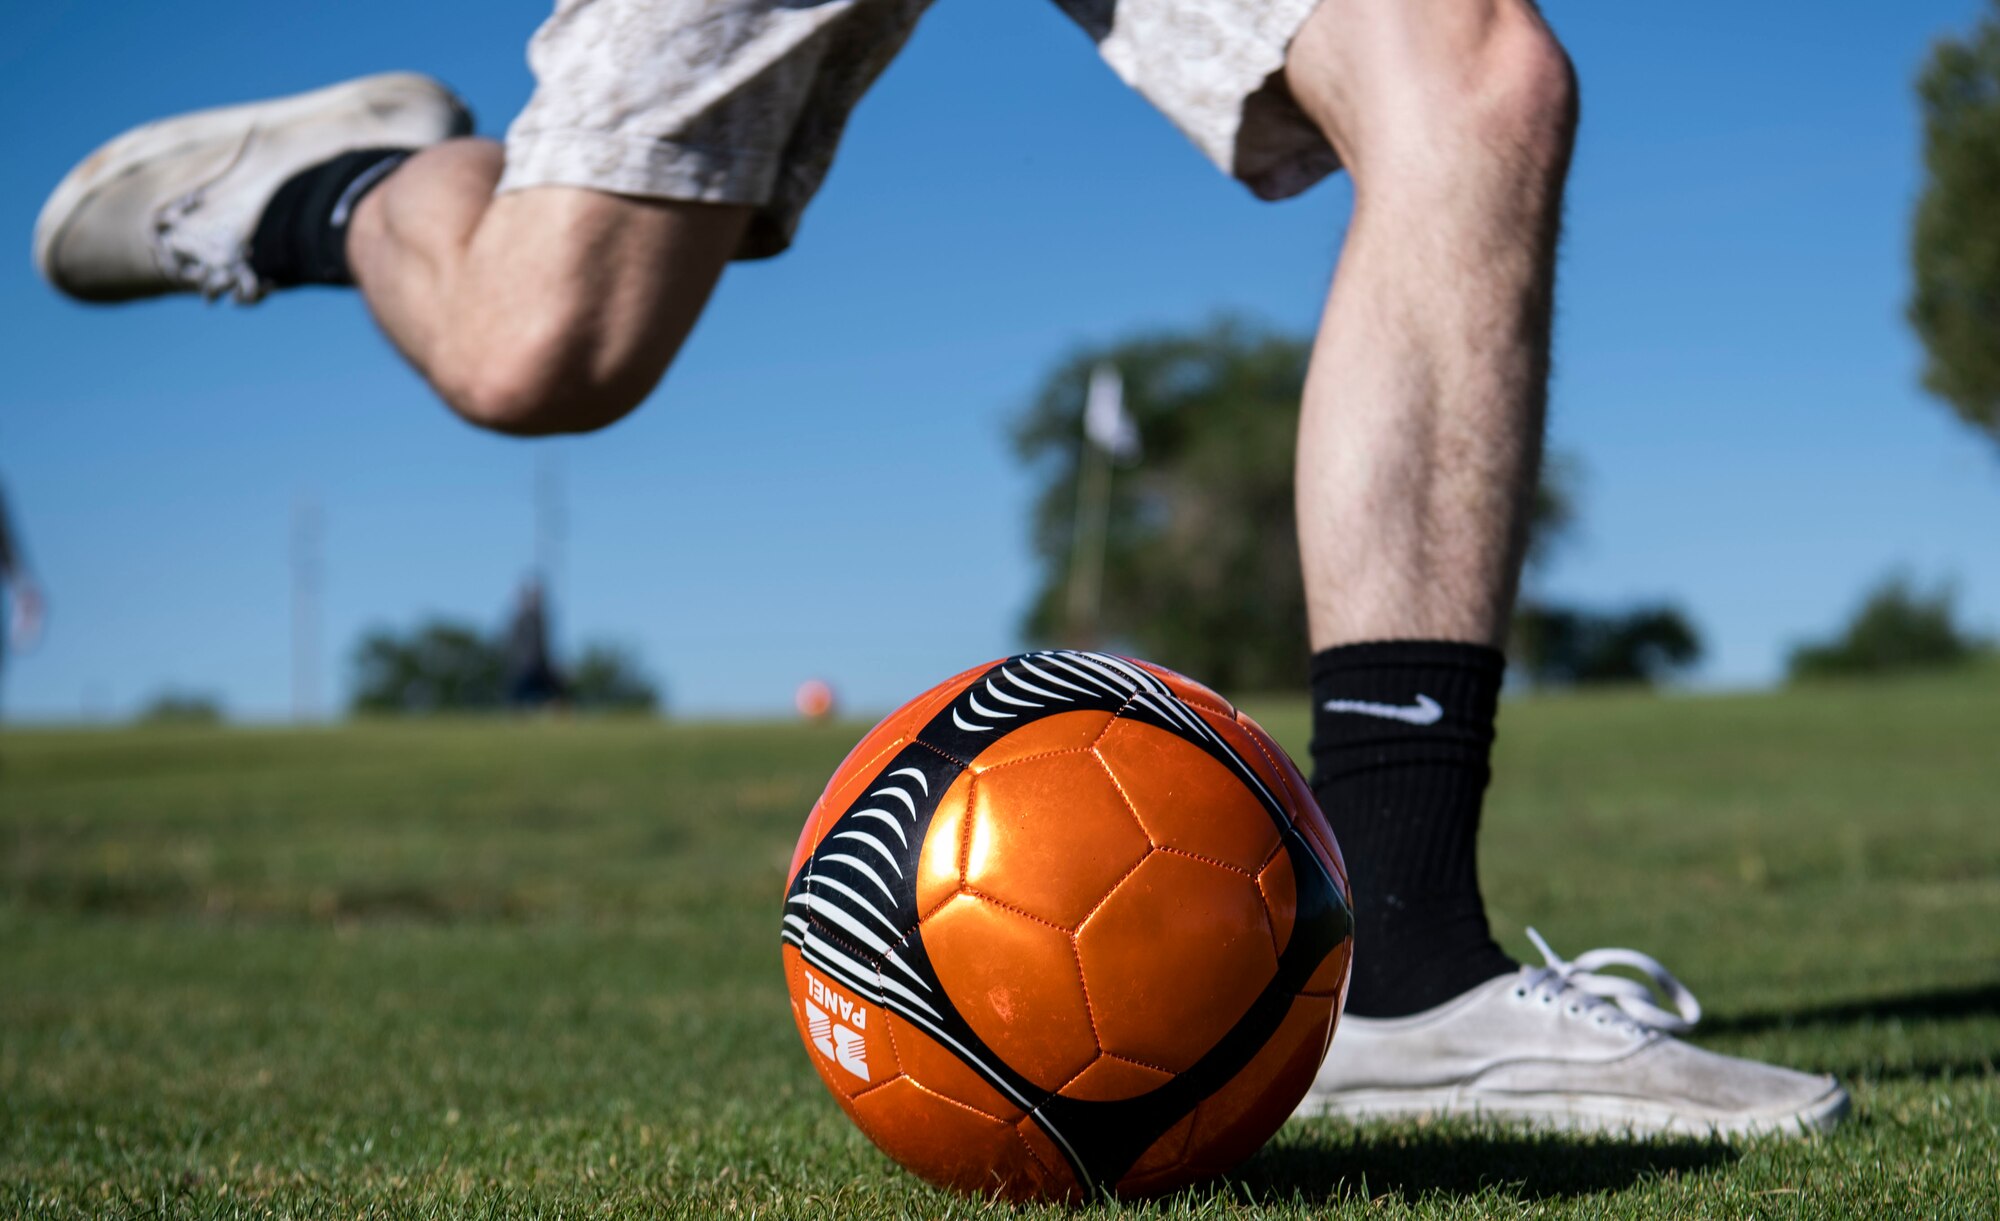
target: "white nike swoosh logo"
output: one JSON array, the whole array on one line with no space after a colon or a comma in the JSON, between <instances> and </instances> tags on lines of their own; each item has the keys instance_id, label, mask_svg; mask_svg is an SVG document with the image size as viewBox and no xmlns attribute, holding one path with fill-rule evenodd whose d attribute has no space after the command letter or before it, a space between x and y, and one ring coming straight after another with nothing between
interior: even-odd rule
<instances>
[{"instance_id":1,"label":"white nike swoosh logo","mask_svg":"<svg viewBox=\"0 0 2000 1221\"><path fill-rule=\"evenodd\" d=\"M409 158L407 154L397 157L387 157L368 167L345 188L337 199L329 219L331 226L338 227L347 225L353 207L357 199L385 175L400 167Z\"/></svg>"},{"instance_id":2,"label":"white nike swoosh logo","mask_svg":"<svg viewBox=\"0 0 2000 1221\"><path fill-rule=\"evenodd\" d=\"M1443 711L1439 703L1427 695L1418 694L1414 705L1408 706L1349 700L1328 700L1321 707L1327 712L1350 713L1388 719L1420 726L1435 724L1442 719Z\"/></svg>"}]
</instances>

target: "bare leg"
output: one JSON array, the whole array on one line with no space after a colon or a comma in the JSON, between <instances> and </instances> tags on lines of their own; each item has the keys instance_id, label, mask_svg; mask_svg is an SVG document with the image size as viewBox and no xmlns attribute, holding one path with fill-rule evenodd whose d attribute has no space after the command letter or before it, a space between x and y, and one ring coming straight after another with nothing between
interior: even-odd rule
<instances>
[{"instance_id":1,"label":"bare leg","mask_svg":"<svg viewBox=\"0 0 2000 1221\"><path fill-rule=\"evenodd\" d=\"M1538 473L1548 370L1555 244L1576 111L1574 82L1567 59L1528 0L1325 0L1293 42L1286 77L1295 97L1333 141L1355 182L1353 221L1311 360L1297 448L1298 516L1313 649L1372 639L1416 638L1499 645L1506 632L1522 556L1527 498Z\"/></svg>"},{"instance_id":2,"label":"bare leg","mask_svg":"<svg viewBox=\"0 0 2000 1221\"><path fill-rule=\"evenodd\" d=\"M494 197L503 151L495 142L467 139L434 146L409 160L362 201L349 232L348 257L370 307L393 342L461 416L484 427L523 435L591 430L611 423L637 406L657 383L697 318L749 220L749 208L633 198L580 189L547 186Z\"/></svg>"}]
</instances>

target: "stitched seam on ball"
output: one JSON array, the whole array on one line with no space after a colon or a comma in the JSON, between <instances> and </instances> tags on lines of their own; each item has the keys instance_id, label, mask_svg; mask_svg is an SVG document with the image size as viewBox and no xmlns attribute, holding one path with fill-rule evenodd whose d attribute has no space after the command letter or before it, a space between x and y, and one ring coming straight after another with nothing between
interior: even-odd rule
<instances>
[{"instance_id":1,"label":"stitched seam on ball","mask_svg":"<svg viewBox=\"0 0 2000 1221\"><path fill-rule=\"evenodd\" d=\"M1316 825L1294 801L1287 768L1273 757L1262 732L1251 732L1246 725L1246 735L1277 773L1289 824L1299 832L1300 836L1320 857L1330 876L1337 876L1342 883L1346 881L1345 871L1335 867L1336 853L1333 844L1330 826L1326 825L1324 813L1318 810L1316 800L1312 809L1320 815ZM1243 723L1240 712L1237 717L1238 723Z\"/></svg>"},{"instance_id":2,"label":"stitched seam on ball","mask_svg":"<svg viewBox=\"0 0 2000 1221\"><path fill-rule=\"evenodd\" d=\"M1153 849L1149 848L1148 852L1144 854L1101 895L1095 904L1078 920L1076 929L1072 931L1073 938L1105 904L1109 899L1146 861L1152 854Z\"/></svg>"},{"instance_id":3,"label":"stitched seam on ball","mask_svg":"<svg viewBox=\"0 0 2000 1221\"><path fill-rule=\"evenodd\" d=\"M1094 752L1121 717L1124 712L1135 705L1136 697L1130 697L1114 710L1097 736L1089 745L1089 749Z\"/></svg>"},{"instance_id":4,"label":"stitched seam on ball","mask_svg":"<svg viewBox=\"0 0 2000 1221\"><path fill-rule=\"evenodd\" d=\"M889 1043L892 1056L896 1059L897 1076L904 1077L910 1076L903 1068L900 1048L894 1032L895 1022L891 1013L885 1009L881 1015L880 1025ZM878 968L878 982L880 973Z\"/></svg>"},{"instance_id":5,"label":"stitched seam on ball","mask_svg":"<svg viewBox=\"0 0 2000 1221\"><path fill-rule=\"evenodd\" d=\"M906 1076L899 1069L898 1073L893 1076L887 1077L880 1081L870 1083L861 1090L845 1095L850 1102L861 1098L875 1091L885 1087Z\"/></svg>"},{"instance_id":6,"label":"stitched seam on ball","mask_svg":"<svg viewBox=\"0 0 2000 1221\"><path fill-rule=\"evenodd\" d=\"M1012 1121L1007 1120L926 1086L914 1077L905 1072L900 1076L909 1082L911 1086L942 1101L1004 1126L1012 1127Z\"/></svg>"},{"instance_id":7,"label":"stitched seam on ball","mask_svg":"<svg viewBox=\"0 0 2000 1221\"><path fill-rule=\"evenodd\" d=\"M978 778L977 773L969 773L966 778L966 789L957 856L955 866L959 893L965 892L968 887L967 871L973 820L975 816L975 801Z\"/></svg>"},{"instance_id":8,"label":"stitched seam on ball","mask_svg":"<svg viewBox=\"0 0 2000 1221\"><path fill-rule=\"evenodd\" d=\"M1068 747L1040 752L994 764L967 768L972 775L979 776L1013 767L1022 764L1073 754L1092 753L1094 745L1093 743L1078 747Z\"/></svg>"},{"instance_id":9,"label":"stitched seam on ball","mask_svg":"<svg viewBox=\"0 0 2000 1221\"><path fill-rule=\"evenodd\" d=\"M1171 1077L1179 1075L1172 1070L1164 1066L1124 1054L1106 1051L1102 1053L1106 1058L1113 1059L1167 1075Z\"/></svg>"},{"instance_id":10,"label":"stitched seam on ball","mask_svg":"<svg viewBox=\"0 0 2000 1221\"><path fill-rule=\"evenodd\" d=\"M1272 898L1263 881L1263 871L1261 867L1254 880L1264 909L1266 927L1271 939L1275 956L1282 960L1284 947L1279 943L1278 932L1273 914ZM1295 909L1293 916L1294 929L1296 928L1297 916Z\"/></svg>"},{"instance_id":11,"label":"stitched seam on ball","mask_svg":"<svg viewBox=\"0 0 2000 1221\"><path fill-rule=\"evenodd\" d=\"M1255 872L1209 856L1168 845L1155 845L1155 851L1165 854L1178 856L1207 864L1255 881L1256 877Z\"/></svg>"},{"instance_id":12,"label":"stitched seam on ball","mask_svg":"<svg viewBox=\"0 0 2000 1221\"><path fill-rule=\"evenodd\" d=\"M1294 825L1299 822L1298 812L1292 799L1291 787L1287 778L1286 769L1271 753L1261 733L1251 732L1246 728L1245 735L1272 767L1278 781L1275 796L1280 796L1288 821Z\"/></svg>"},{"instance_id":13,"label":"stitched seam on ball","mask_svg":"<svg viewBox=\"0 0 2000 1221\"><path fill-rule=\"evenodd\" d=\"M816 910L809 909L806 916L807 923L828 940L842 948L858 960L874 967L879 978L883 976L882 968L883 952L856 942L845 930L823 918ZM891 950L905 947L920 930L922 921L920 917L917 925L902 931L889 943ZM809 890L811 877L809 873L807 884Z\"/></svg>"},{"instance_id":14,"label":"stitched seam on ball","mask_svg":"<svg viewBox=\"0 0 2000 1221\"><path fill-rule=\"evenodd\" d=\"M918 737L909 739L909 744L921 747L963 768L969 768L969 762L961 759Z\"/></svg>"},{"instance_id":15,"label":"stitched seam on ball","mask_svg":"<svg viewBox=\"0 0 2000 1221\"><path fill-rule=\"evenodd\" d=\"M894 1083L902 1078L901 1073L894 1077L889 1077L877 1082L870 1083L860 1090L846 1095L846 1100L851 1103L873 1093Z\"/></svg>"},{"instance_id":16,"label":"stitched seam on ball","mask_svg":"<svg viewBox=\"0 0 2000 1221\"><path fill-rule=\"evenodd\" d=\"M1097 1023L1086 972L1082 964L1080 948L1075 933L1069 933L1068 942L1085 1006L1086 1015L1092 1029L1093 1043L1100 1055L1104 1054L1104 1041ZM1087 1063L1057 1088L1058 1092L1090 1067Z\"/></svg>"},{"instance_id":17,"label":"stitched seam on ball","mask_svg":"<svg viewBox=\"0 0 2000 1221\"><path fill-rule=\"evenodd\" d=\"M1076 1081L1096 1062L1095 1058L1055 1087L1054 1093L1058 1094ZM1088 994L1088 985L1085 981L1085 995L1087 1012L1090 1008ZM1093 1036L1095 1041L1096 1035L1093 1016ZM1104 1054L1100 1046L1100 1057ZM1079 970L1081 973L1080 959L1079 957ZM1074 957L1074 944L1072 948Z\"/></svg>"},{"instance_id":18,"label":"stitched seam on ball","mask_svg":"<svg viewBox=\"0 0 2000 1221\"><path fill-rule=\"evenodd\" d=\"M1137 659L1138 658L1124 658L1136 668L1150 675L1167 688L1170 695L1181 703L1204 708L1226 716L1235 716L1235 711L1232 706L1226 711L1214 708L1201 700L1188 698L1179 692L1169 676L1181 679L1192 685L1195 681L1174 671L1158 672L1166 667L1155 667ZM1223 698L1218 694L1216 699Z\"/></svg>"},{"instance_id":19,"label":"stitched seam on ball","mask_svg":"<svg viewBox=\"0 0 2000 1221\"><path fill-rule=\"evenodd\" d=\"M1220 716L1231 719L1238 715L1235 709L1227 707L1219 708L1200 699L1191 699L1173 691L1169 684L1169 690L1173 697L1185 705L1202 709Z\"/></svg>"},{"instance_id":20,"label":"stitched seam on ball","mask_svg":"<svg viewBox=\"0 0 2000 1221\"><path fill-rule=\"evenodd\" d=\"M1021 1125L1033 1122L1031 1115L1024 1115L1021 1120L1015 1122L1012 1126L1018 1139L1027 1155L1044 1174L1054 1177L1055 1171L1036 1154L1031 1142L1029 1142Z\"/></svg>"},{"instance_id":21,"label":"stitched seam on ball","mask_svg":"<svg viewBox=\"0 0 2000 1221\"><path fill-rule=\"evenodd\" d=\"M849 934L820 915L816 908L808 908L805 918L809 926L859 960L875 967L879 981L882 971L883 952L856 943ZM889 944L892 950L905 947L920 930L922 922L921 917L915 925L899 932ZM816 848L808 857L804 873L806 892L810 895L820 849Z\"/></svg>"},{"instance_id":22,"label":"stitched seam on ball","mask_svg":"<svg viewBox=\"0 0 2000 1221\"><path fill-rule=\"evenodd\" d=\"M1131 798L1120 779L1107 760L1097 752L1095 742L1089 751L1118 792L1124 805L1134 824L1146 839L1150 847L1156 849L1160 847L1145 824L1138 811L1136 804Z\"/></svg>"},{"instance_id":23,"label":"stitched seam on ball","mask_svg":"<svg viewBox=\"0 0 2000 1221\"><path fill-rule=\"evenodd\" d=\"M1037 915L999 897L966 884L960 893L979 899L1036 923L1073 937L1071 930L1053 921Z\"/></svg>"},{"instance_id":24,"label":"stitched seam on ball","mask_svg":"<svg viewBox=\"0 0 2000 1221\"><path fill-rule=\"evenodd\" d=\"M921 930L924 924L945 907L961 897L966 897L968 892L962 888L955 889L936 904L929 910L918 915L917 924L917 929Z\"/></svg>"},{"instance_id":25,"label":"stitched seam on ball","mask_svg":"<svg viewBox=\"0 0 2000 1221\"><path fill-rule=\"evenodd\" d=\"M1100 1059L1114 1060L1163 1074L1171 1077L1176 1075L1170 1069L1125 1055L1111 1052L1102 1048L1100 1039ZM1095 1059L1057 1086L1054 1092L1059 1094L1088 1072L1096 1064Z\"/></svg>"},{"instance_id":26,"label":"stitched seam on ball","mask_svg":"<svg viewBox=\"0 0 2000 1221\"><path fill-rule=\"evenodd\" d=\"M847 951L849 955L874 968L879 978L881 974L881 953L870 947L859 944L853 940L840 928L825 921L814 912L807 915L808 923L827 940ZM891 943L892 947L900 947L908 943L910 933L906 933Z\"/></svg>"}]
</instances>

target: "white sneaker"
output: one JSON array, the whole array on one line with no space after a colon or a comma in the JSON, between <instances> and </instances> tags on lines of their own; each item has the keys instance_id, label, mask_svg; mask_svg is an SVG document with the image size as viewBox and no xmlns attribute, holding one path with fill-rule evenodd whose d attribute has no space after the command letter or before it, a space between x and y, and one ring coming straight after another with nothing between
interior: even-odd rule
<instances>
[{"instance_id":1,"label":"white sneaker","mask_svg":"<svg viewBox=\"0 0 2000 1221\"><path fill-rule=\"evenodd\" d=\"M36 223L32 258L45 280L72 297L92 301L120 301L183 291L255 301L267 291L247 263L247 246L266 204L279 186L298 171L347 151L375 147L420 147L470 132L473 120L464 105L441 83L419 74L393 73L366 77L294 96L185 114L140 126L100 147L70 172L50 196Z\"/></svg>"},{"instance_id":2,"label":"white sneaker","mask_svg":"<svg viewBox=\"0 0 2000 1221\"><path fill-rule=\"evenodd\" d=\"M1343 1018L1314 1084L1294 1117L1335 1116L1358 1120L1444 1115L1495 1118L1550 1128L1647 1134L1798 1135L1832 1128L1851 1109L1848 1094L1835 1080L1702 1050L1670 1036L1691 1030L1701 1015L1695 997L1655 960L1630 950L1596 950L1566 962L1532 929L1528 932L1548 962L1495 979L1428 1011L1398 1019ZM1595 971L1621 965L1644 973L1674 1007L1662 1008L1645 984Z\"/></svg>"}]
</instances>

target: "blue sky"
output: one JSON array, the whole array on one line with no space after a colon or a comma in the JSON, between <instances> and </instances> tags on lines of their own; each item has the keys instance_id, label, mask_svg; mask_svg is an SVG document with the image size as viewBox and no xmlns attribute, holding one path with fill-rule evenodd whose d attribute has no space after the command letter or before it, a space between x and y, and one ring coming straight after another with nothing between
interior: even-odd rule
<instances>
[{"instance_id":1,"label":"blue sky","mask_svg":"<svg viewBox=\"0 0 2000 1221\"><path fill-rule=\"evenodd\" d=\"M18 257L0 262L9 372L0 388L0 469L55 607L49 639L7 674L10 715L52 719L120 715L167 685L215 691L242 717L280 716L289 705L288 515L303 496L326 516L323 671L333 705L361 630L438 613L495 623L531 556L537 454L551 449L569 488L560 634L637 644L684 712L751 712L782 707L800 678L825 674L858 706L888 706L956 668L1011 650L1029 586L1025 479L1007 449L1005 426L1045 370L1073 346L1235 311L1300 330L1314 322L1348 210L1344 182L1277 206L1254 203L1098 63L1087 41L1041 0L941 0L854 119L839 162L786 257L733 270L656 400L610 433L537 446L476 434L432 402L344 293L306 291L247 310L176 300L106 311L67 304L38 283L25 255L43 193L95 143L145 118L390 68L423 68L453 83L497 134L531 88L521 49L545 8L532 0L433 5L192 0L181 5L45 3L10 14L0 50L0 234L13 233ZM1550 592L1601 602L1670 597L1689 607L1712 646L1699 682L1741 686L1772 681L1788 643L1837 625L1866 585L1892 567L1956 580L1971 620L2000 628L2000 458L1915 388L1920 355L1901 318L1920 135L1909 83L1931 39L1975 17L1977 0L1640 6L1551 0L1546 11L1579 63L1586 105L1564 260L1552 439L1585 466L1583 534L1550 571Z\"/></svg>"}]
</instances>

